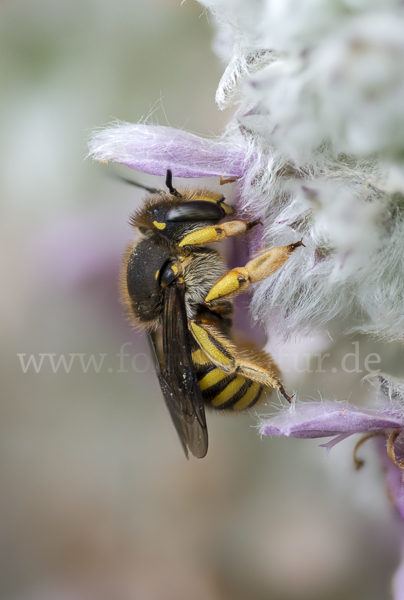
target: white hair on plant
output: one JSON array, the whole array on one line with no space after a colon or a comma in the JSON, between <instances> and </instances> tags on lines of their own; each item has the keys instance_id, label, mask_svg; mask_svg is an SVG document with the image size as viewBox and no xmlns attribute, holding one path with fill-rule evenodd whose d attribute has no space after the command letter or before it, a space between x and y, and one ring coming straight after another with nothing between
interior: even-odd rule
<instances>
[{"instance_id":1,"label":"white hair on plant","mask_svg":"<svg viewBox=\"0 0 404 600\"><path fill-rule=\"evenodd\" d=\"M227 139L239 143L242 136L246 147L246 168L240 184L242 207L264 221L264 244L273 246L292 242L299 234L307 247L275 275L257 286L252 303L253 314L264 320L275 314L280 327L287 335L325 326L335 315L354 317L356 328L388 340L403 339L404 329L404 109L404 5L398 0L287 0L282 1L200 0L214 13L219 30L233 31L233 51L215 96L220 108L239 103L238 112L227 128Z\"/></svg>"}]
</instances>

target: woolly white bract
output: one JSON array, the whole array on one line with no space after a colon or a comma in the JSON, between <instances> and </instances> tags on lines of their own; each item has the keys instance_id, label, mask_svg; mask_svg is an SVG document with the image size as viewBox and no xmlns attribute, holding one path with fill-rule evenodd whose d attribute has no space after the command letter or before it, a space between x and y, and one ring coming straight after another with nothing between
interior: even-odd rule
<instances>
[{"instance_id":1,"label":"woolly white bract","mask_svg":"<svg viewBox=\"0 0 404 600\"><path fill-rule=\"evenodd\" d=\"M227 138L238 144L241 134L247 144L250 159L242 181L242 205L265 220L265 244L284 245L302 236L307 249L296 254L283 269L257 287L252 306L253 313L264 319L276 312L283 331L290 334L323 326L335 315L354 315L357 328L388 340L403 339L404 318L404 6L399 0L201 0L215 15L221 56L229 55L229 47L233 44L228 66L219 85L216 98L220 109L239 102L239 109L227 132Z\"/></svg>"}]
</instances>

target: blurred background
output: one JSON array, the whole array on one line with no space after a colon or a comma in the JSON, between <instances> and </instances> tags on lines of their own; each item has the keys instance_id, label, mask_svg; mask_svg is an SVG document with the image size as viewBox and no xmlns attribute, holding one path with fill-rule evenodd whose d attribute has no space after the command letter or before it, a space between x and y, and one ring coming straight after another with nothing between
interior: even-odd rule
<instances>
[{"instance_id":1,"label":"blurred background","mask_svg":"<svg viewBox=\"0 0 404 600\"><path fill-rule=\"evenodd\" d=\"M136 122L143 119L209 136L219 134L232 114L218 112L213 101L216 87L225 66L212 52L213 28L201 6L190 0L114 0L8 0L0 3L1 153L0 261L2 266L1 321L0 516L0 598L7 600L289 600L382 600L389 598L390 578L398 562L398 525L384 489L383 474L371 443L361 450L367 465L357 474L352 467L353 439L336 446L328 459L316 441L258 439L254 414L235 417L209 414L210 449L206 459L186 461L166 410L149 357L146 338L128 329L118 301L117 285L122 251L132 236L127 217L141 201L141 192L111 177L113 168L84 159L89 131L116 118ZM374 351L381 355L381 368L399 376L403 355L392 343L387 349L359 336L342 337L340 323L333 323L331 333L289 342L271 338L269 348L282 367L288 391L297 390L301 397L364 401L369 393L368 385L360 385L365 357ZM359 349L361 371L345 376L342 388L339 366L343 356ZM119 173L157 187L164 182L120 168ZM317 374L310 355L331 353Z\"/></svg>"}]
</instances>

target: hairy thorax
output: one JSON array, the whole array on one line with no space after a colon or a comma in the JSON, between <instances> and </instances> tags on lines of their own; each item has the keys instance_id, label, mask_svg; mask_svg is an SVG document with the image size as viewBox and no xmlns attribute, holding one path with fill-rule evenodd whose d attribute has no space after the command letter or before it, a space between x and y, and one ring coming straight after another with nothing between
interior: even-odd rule
<instances>
[{"instance_id":1,"label":"hairy thorax","mask_svg":"<svg viewBox=\"0 0 404 600\"><path fill-rule=\"evenodd\" d=\"M189 256L180 258L183 269L183 275L186 287L186 291L185 298L187 310L187 315L189 319L194 317L200 307L204 305L204 300L211 288L226 271L226 266L221 256L214 250L207 248L202 248L195 250L195 248Z\"/></svg>"}]
</instances>

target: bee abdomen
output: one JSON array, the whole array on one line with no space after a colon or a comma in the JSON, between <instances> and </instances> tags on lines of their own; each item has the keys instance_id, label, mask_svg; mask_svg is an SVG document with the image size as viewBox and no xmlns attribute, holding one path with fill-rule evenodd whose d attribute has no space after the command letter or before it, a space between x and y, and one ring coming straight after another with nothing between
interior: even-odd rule
<instances>
[{"instance_id":1,"label":"bee abdomen","mask_svg":"<svg viewBox=\"0 0 404 600\"><path fill-rule=\"evenodd\" d=\"M236 373L228 374L211 364L198 372L198 379L204 401L213 408L239 411L250 409L260 400L263 395L264 388L261 384Z\"/></svg>"}]
</instances>

